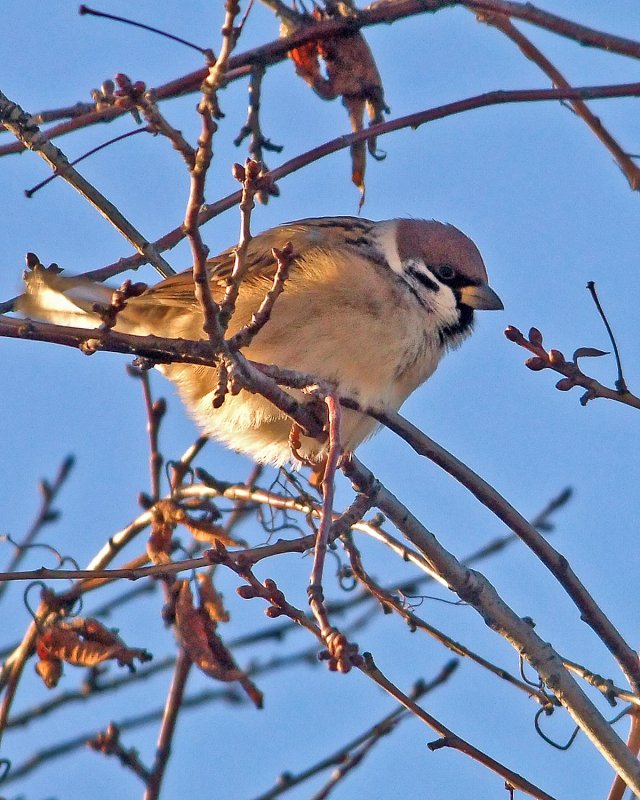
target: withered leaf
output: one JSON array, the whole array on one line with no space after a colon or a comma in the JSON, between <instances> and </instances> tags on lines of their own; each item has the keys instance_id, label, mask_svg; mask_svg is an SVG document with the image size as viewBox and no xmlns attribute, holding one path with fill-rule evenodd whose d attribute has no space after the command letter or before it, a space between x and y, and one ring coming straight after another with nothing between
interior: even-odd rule
<instances>
[{"instance_id":1,"label":"withered leaf","mask_svg":"<svg viewBox=\"0 0 640 800\"><path fill-rule=\"evenodd\" d=\"M182 580L178 589L175 618L176 635L185 652L198 668L211 677L224 682L238 681L257 707L262 707L262 694L248 677L245 672L238 668L232 655L215 631L215 624L203 608L195 608L189 582Z\"/></svg>"},{"instance_id":2,"label":"withered leaf","mask_svg":"<svg viewBox=\"0 0 640 800\"><path fill-rule=\"evenodd\" d=\"M307 43L289 52L297 73L322 99L331 100L341 96L348 113L352 131L357 132L364 128L364 113L366 109L371 124L381 122L389 109L385 103L382 82L374 57L362 33L357 31L349 34ZM361 192L360 207L364 201L365 186L366 148L375 159L382 160L386 154L377 151L376 140L372 137L366 146L362 141L351 146L352 180ZM292 14L282 19L281 35L285 36L318 20L331 17L328 13L316 8L312 14ZM322 64L327 76L323 75Z\"/></svg>"},{"instance_id":3,"label":"withered leaf","mask_svg":"<svg viewBox=\"0 0 640 800\"><path fill-rule=\"evenodd\" d=\"M61 660L56 658L42 658L35 664L35 670L42 679L46 687L51 689L56 687L63 672L63 665Z\"/></svg>"},{"instance_id":4,"label":"withered leaf","mask_svg":"<svg viewBox=\"0 0 640 800\"><path fill-rule=\"evenodd\" d=\"M91 667L108 660L116 660L120 666L126 666L133 671L135 659L144 662L153 658L146 650L127 647L117 635L100 625L100 633L96 632L97 639L91 639L92 624L83 630L82 621L70 623L61 623L48 626L38 638L36 648L38 656L45 661L58 659L77 666ZM96 621L90 619L90 624ZM111 640L107 644L105 640Z\"/></svg>"}]
</instances>

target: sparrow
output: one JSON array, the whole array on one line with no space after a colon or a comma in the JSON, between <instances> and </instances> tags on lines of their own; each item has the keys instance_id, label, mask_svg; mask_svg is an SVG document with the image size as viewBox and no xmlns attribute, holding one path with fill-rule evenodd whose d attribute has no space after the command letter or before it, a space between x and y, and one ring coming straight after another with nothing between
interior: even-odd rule
<instances>
[{"instance_id":1,"label":"sparrow","mask_svg":"<svg viewBox=\"0 0 640 800\"><path fill-rule=\"evenodd\" d=\"M248 243L247 267L228 332L231 336L249 322L271 286L277 265L271 250L292 242L293 260L284 291L274 304L270 319L243 351L247 359L313 375L334 385L339 396L353 398L360 406L397 411L409 395L432 375L444 353L460 345L472 331L475 310L502 310L502 301L489 285L485 265L475 243L456 227L436 221L406 218L375 222L353 217L324 217L290 222L258 234ZM299 465L290 445L292 420L261 396L242 389L237 395L227 395L221 407L213 408L212 397L218 383L218 367L175 363L156 366L176 386L184 403L204 433L262 463ZM202 311L194 296L193 272L188 270L164 280L130 300L118 315L115 330L134 334L205 340ZM84 278L67 277L39 268L25 274L26 290L16 306L30 318L87 328L97 328L102 322L93 305L109 306L113 289ZM379 424L366 414L345 409L341 415L340 444L348 453L373 434ZM213 299L221 301L234 263L234 247L207 262ZM318 464L325 458L328 444L303 436L295 456ZM305 403L309 398L296 390L286 389Z\"/></svg>"}]
</instances>

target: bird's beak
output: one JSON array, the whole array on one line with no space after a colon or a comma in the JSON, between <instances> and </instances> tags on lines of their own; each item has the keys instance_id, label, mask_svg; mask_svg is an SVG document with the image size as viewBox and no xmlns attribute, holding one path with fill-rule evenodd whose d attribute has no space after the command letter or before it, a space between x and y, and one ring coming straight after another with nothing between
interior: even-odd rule
<instances>
[{"instance_id":1,"label":"bird's beak","mask_svg":"<svg viewBox=\"0 0 640 800\"><path fill-rule=\"evenodd\" d=\"M496 292L487 285L483 284L478 286L465 286L460 289L460 298L462 303L474 309L481 310L504 310L503 304Z\"/></svg>"}]
</instances>

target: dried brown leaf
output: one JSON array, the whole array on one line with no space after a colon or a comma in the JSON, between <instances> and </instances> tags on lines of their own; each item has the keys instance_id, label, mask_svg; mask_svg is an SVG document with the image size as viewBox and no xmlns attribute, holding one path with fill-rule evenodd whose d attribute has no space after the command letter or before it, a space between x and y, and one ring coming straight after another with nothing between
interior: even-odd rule
<instances>
[{"instance_id":1,"label":"dried brown leaf","mask_svg":"<svg viewBox=\"0 0 640 800\"><path fill-rule=\"evenodd\" d=\"M35 670L42 679L47 688L51 689L56 687L63 672L63 664L58 658L42 658L35 664Z\"/></svg>"},{"instance_id":2,"label":"dried brown leaf","mask_svg":"<svg viewBox=\"0 0 640 800\"><path fill-rule=\"evenodd\" d=\"M176 605L175 624L177 638L188 656L204 673L215 679L226 682L239 681L257 707L262 707L262 694L243 671L238 668L232 655L216 632L214 623L203 608L195 608L192 593L187 581L179 581Z\"/></svg>"},{"instance_id":3,"label":"dried brown leaf","mask_svg":"<svg viewBox=\"0 0 640 800\"><path fill-rule=\"evenodd\" d=\"M147 554L153 564L162 565L169 563L172 546L172 537L175 526L174 513L175 505L170 501L159 501L154 507L152 513L152 530L147 543Z\"/></svg>"},{"instance_id":4,"label":"dried brown leaf","mask_svg":"<svg viewBox=\"0 0 640 800\"><path fill-rule=\"evenodd\" d=\"M371 124L381 122L389 110L385 102L383 85L373 54L361 32L355 32L349 35L308 43L289 52L297 72L321 98L329 101L341 96L348 113L352 131L360 131L364 126L364 113L366 109ZM351 148L352 168L352 181L359 188L362 196L360 206L364 201L364 179L366 163L366 148L374 158L381 160L386 154L377 152L376 141L372 137L366 146L364 142L355 145ZM284 20L281 29L281 35L287 35L308 25L312 19L307 15L299 15L297 23L290 19ZM315 21L330 16L316 8L311 16ZM327 76L323 75L322 64Z\"/></svg>"},{"instance_id":5,"label":"dried brown leaf","mask_svg":"<svg viewBox=\"0 0 640 800\"><path fill-rule=\"evenodd\" d=\"M207 615L214 625L220 622L225 623L229 621L229 613L224 607L222 594L218 592L213 584L211 575L207 573L201 572L197 574L199 601L200 607Z\"/></svg>"},{"instance_id":6,"label":"dried brown leaf","mask_svg":"<svg viewBox=\"0 0 640 800\"><path fill-rule=\"evenodd\" d=\"M115 642L110 644L85 638L78 631L60 624L50 626L39 636L37 644L37 653L41 659L50 660L58 659L77 666L89 667L94 666L108 660L116 660L121 667L125 665L132 669L135 658L142 662L151 660L151 655L145 650L134 648L129 648L115 635Z\"/></svg>"}]
</instances>

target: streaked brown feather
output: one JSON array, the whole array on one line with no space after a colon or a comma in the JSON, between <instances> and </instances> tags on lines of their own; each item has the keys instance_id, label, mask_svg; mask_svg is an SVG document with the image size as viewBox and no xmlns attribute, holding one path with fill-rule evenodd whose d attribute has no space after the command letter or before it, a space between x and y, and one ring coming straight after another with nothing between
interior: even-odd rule
<instances>
[{"instance_id":1,"label":"streaked brown feather","mask_svg":"<svg viewBox=\"0 0 640 800\"><path fill-rule=\"evenodd\" d=\"M275 275L277 264L272 252L273 248L281 248L290 240L294 254L294 266L313 250L336 249L336 226L344 232L344 245L356 245L372 228L372 222L354 217L333 218L330 226L325 218L311 218L290 223L262 232L249 242L246 255L247 269L243 282L247 284L258 282L262 288L264 281L272 281ZM190 306L195 304L194 293L193 270L190 268L155 285L135 301L135 305L145 305L149 303L176 306ZM235 258L235 248L231 247L207 262L214 299L221 300L225 287L232 274Z\"/></svg>"}]
</instances>

